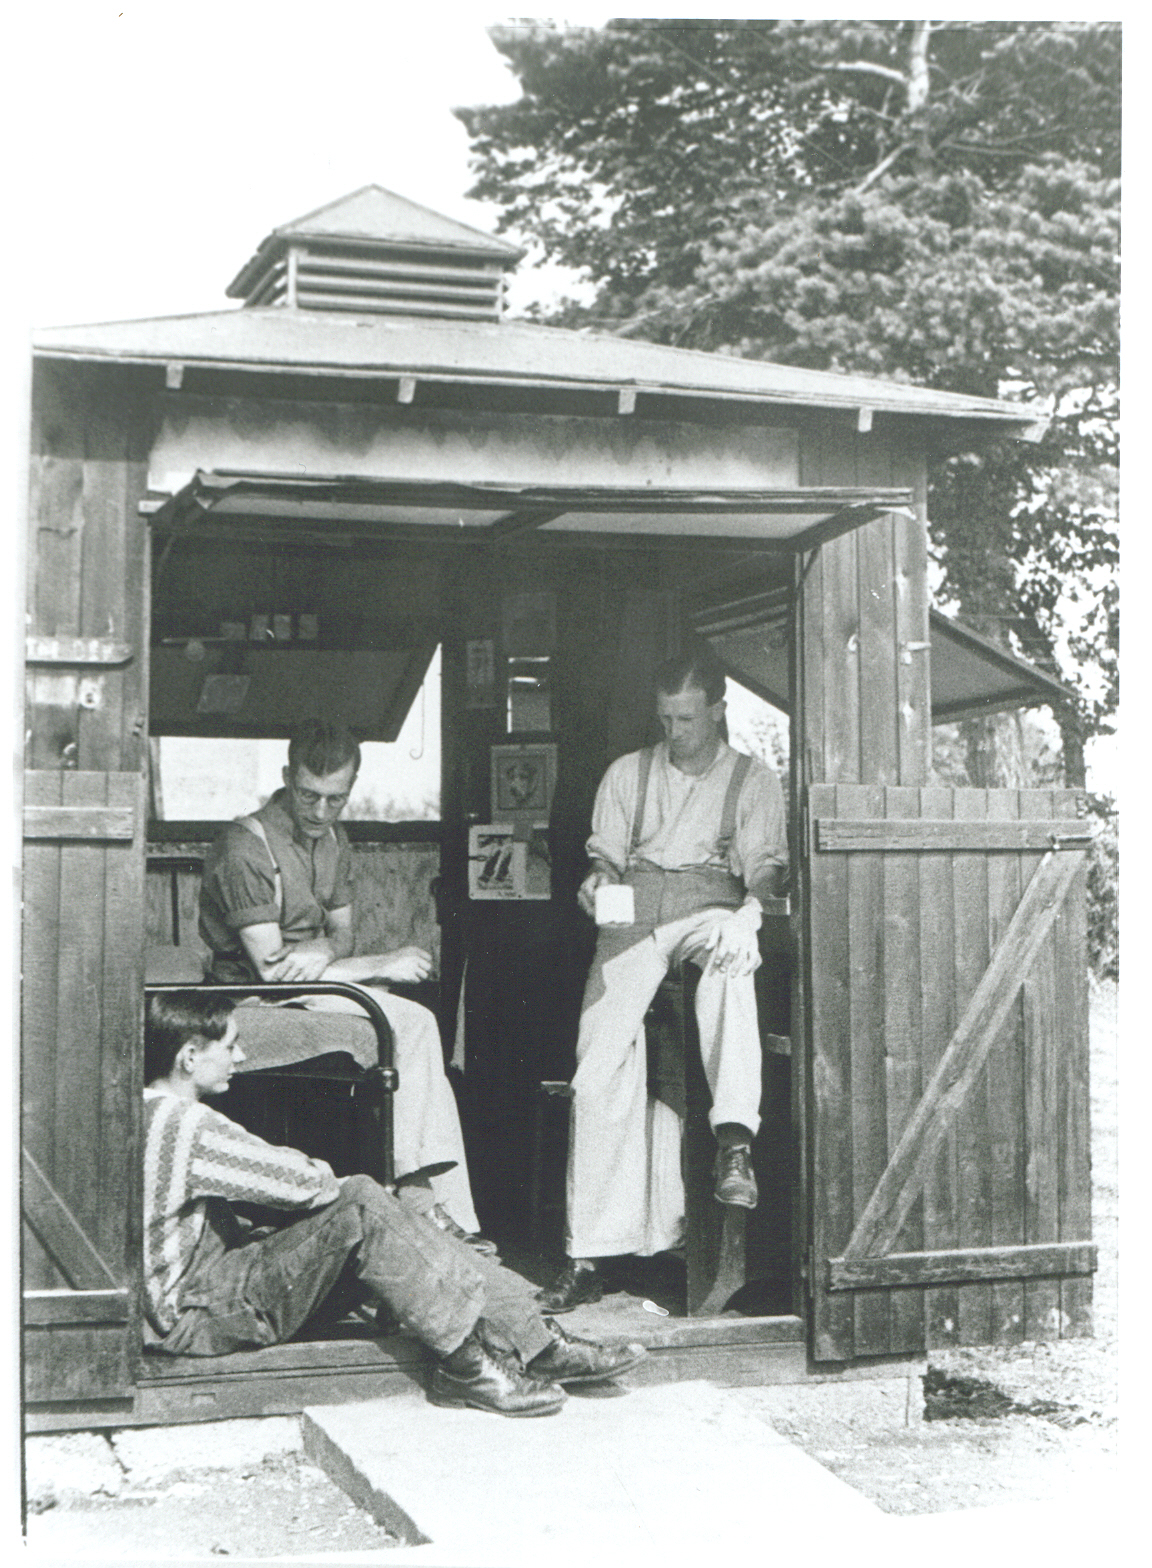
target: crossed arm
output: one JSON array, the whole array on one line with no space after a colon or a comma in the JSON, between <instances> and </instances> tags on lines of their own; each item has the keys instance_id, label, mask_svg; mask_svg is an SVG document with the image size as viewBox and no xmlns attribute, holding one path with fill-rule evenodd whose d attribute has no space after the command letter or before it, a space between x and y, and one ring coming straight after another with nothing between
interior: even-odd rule
<instances>
[{"instance_id":1,"label":"crossed arm","mask_svg":"<svg viewBox=\"0 0 1152 1568\"><path fill-rule=\"evenodd\" d=\"M349 904L326 912L324 936L293 944L285 944L279 922L267 922L241 927L238 934L246 953L260 979L271 982L305 983L322 980L356 983L385 982L417 982L428 978L432 964L431 955L420 947L406 946L390 952L353 956L352 908Z\"/></svg>"}]
</instances>

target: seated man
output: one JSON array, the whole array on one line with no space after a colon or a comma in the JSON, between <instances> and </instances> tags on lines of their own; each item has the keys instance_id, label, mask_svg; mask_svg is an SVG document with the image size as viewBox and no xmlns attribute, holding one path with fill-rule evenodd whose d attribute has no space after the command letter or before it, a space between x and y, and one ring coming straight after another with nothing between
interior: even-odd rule
<instances>
[{"instance_id":1,"label":"seated man","mask_svg":"<svg viewBox=\"0 0 1152 1568\"><path fill-rule=\"evenodd\" d=\"M754 1208L758 1201L750 1147L759 1125L761 1050L754 985L763 898L772 896L787 859L785 814L780 782L766 765L735 752L723 738L725 675L715 655L704 646L662 666L656 677L657 711L666 739L655 747L623 756L610 766L597 791L588 851L593 867L578 893L582 908L594 914L596 889L607 884L628 883L634 903L633 924L602 924L584 996L576 1050L567 1185L568 1266L540 1300L552 1312L565 1311L603 1292L595 1259L622 1254L648 1255L677 1245L683 1220L682 1189L660 1176L666 1165L678 1170L679 1119L647 1095L643 1018L669 966L690 958L703 969L695 1001L703 1065L712 1096L711 1124L717 1140L716 1195L720 1202Z\"/></svg>"},{"instance_id":2,"label":"seated man","mask_svg":"<svg viewBox=\"0 0 1152 1568\"><path fill-rule=\"evenodd\" d=\"M398 1176L450 1160L456 1167L431 1179L428 1211L435 1222L484 1251L495 1251L493 1244L479 1237L456 1102L445 1072L437 1020L427 1008L379 988L390 982L417 982L429 977L431 955L414 945L386 953L353 957L351 850L338 818L349 798L360 764L360 746L346 728L314 720L304 724L290 742L283 786L260 810L229 825L206 857L200 893L200 934L213 953L209 974L218 983L340 981L370 984L392 1028L399 1087L394 1097L394 1161ZM318 996L306 1004L327 1011L358 1011L342 997Z\"/></svg>"},{"instance_id":3,"label":"seated man","mask_svg":"<svg viewBox=\"0 0 1152 1568\"><path fill-rule=\"evenodd\" d=\"M301 1329L349 1267L366 1296L430 1349L436 1358L428 1389L431 1402L516 1416L545 1415L561 1408L565 1383L603 1380L636 1365L645 1353L640 1345L607 1346L569 1336L541 1318L526 1281L441 1231L396 1193L361 1175L336 1179L328 1165L292 1149L268 1145L204 1103L205 1097L224 1093L242 1057L230 998L203 989L155 995L147 1008L145 1073L144 1262L146 1315L155 1347L168 1353L209 1356L281 1343ZM259 1205L260 1227L234 1205Z\"/></svg>"}]
</instances>

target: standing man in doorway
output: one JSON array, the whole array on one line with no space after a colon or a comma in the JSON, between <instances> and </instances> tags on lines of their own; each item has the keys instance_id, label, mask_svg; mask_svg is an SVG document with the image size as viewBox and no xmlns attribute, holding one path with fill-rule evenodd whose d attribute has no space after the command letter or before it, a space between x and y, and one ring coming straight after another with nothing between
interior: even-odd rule
<instances>
[{"instance_id":1,"label":"standing man in doorway","mask_svg":"<svg viewBox=\"0 0 1152 1568\"><path fill-rule=\"evenodd\" d=\"M426 980L431 970L431 954L411 945L386 953L354 956L351 856L347 835L337 821L349 798L360 766L360 748L350 730L314 719L300 727L289 745L283 785L260 810L229 825L206 857L200 895L200 934L213 953L209 977L218 983L342 981L369 986L392 1027L399 1088L394 1099L394 1157L398 1177L444 1161L456 1161L454 1169L431 1178L429 1217L446 1230L490 1253L494 1245L479 1238L456 1102L445 1072L437 1020L427 1008L385 990L389 982L411 983ZM358 1011L340 997L317 997L309 1004L331 1011Z\"/></svg>"},{"instance_id":2,"label":"standing man in doorway","mask_svg":"<svg viewBox=\"0 0 1152 1568\"><path fill-rule=\"evenodd\" d=\"M568 1266L541 1297L545 1311L563 1312L603 1294L596 1259L614 1255L650 1255L678 1244L682 1219L682 1195L661 1185L659 1170L670 1157L678 1161L678 1123L648 1099L642 1020L662 979L672 964L691 958L702 970L695 1001L703 1063L713 1100L710 1118L717 1142L715 1190L718 1201L754 1209L758 1200L750 1147L759 1126L761 1051L754 986L763 899L774 895L787 862L785 807L780 782L767 766L733 750L723 738L725 671L706 645L669 662L656 673L656 708L665 736L660 745L621 757L609 767L597 791L588 853L593 865L578 894L582 909L595 914L597 889L619 883L631 888L635 911L629 924L600 923L597 947L585 990L576 1054L567 1185Z\"/></svg>"}]
</instances>

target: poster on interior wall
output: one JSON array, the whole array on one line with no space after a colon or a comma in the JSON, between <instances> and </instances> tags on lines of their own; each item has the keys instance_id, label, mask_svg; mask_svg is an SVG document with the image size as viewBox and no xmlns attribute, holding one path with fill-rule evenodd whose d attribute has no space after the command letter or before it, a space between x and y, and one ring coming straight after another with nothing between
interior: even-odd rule
<instances>
[{"instance_id":1,"label":"poster on interior wall","mask_svg":"<svg viewBox=\"0 0 1152 1568\"><path fill-rule=\"evenodd\" d=\"M529 822L471 825L469 832L469 897L478 900L545 900L551 897L551 864L546 822Z\"/></svg>"},{"instance_id":2,"label":"poster on interior wall","mask_svg":"<svg viewBox=\"0 0 1152 1568\"><path fill-rule=\"evenodd\" d=\"M557 775L557 747L555 743L513 743L491 746L491 809L493 814L505 818L510 814L531 816L533 820L547 817L551 810Z\"/></svg>"},{"instance_id":3,"label":"poster on interior wall","mask_svg":"<svg viewBox=\"0 0 1152 1568\"><path fill-rule=\"evenodd\" d=\"M496 682L495 645L492 639L467 640L465 645L466 695L466 705L469 709L494 707L496 703Z\"/></svg>"}]
</instances>

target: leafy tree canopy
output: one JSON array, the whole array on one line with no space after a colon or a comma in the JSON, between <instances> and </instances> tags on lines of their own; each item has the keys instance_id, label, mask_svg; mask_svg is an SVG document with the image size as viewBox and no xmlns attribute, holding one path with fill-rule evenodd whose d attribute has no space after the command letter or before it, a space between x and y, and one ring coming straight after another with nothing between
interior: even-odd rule
<instances>
[{"instance_id":1,"label":"leafy tree canopy","mask_svg":"<svg viewBox=\"0 0 1152 1568\"><path fill-rule=\"evenodd\" d=\"M524 96L514 105L457 110L472 137L477 196L499 207L502 226L536 242L548 258L582 270L597 291L590 307L568 302L544 318L674 344L829 369L868 372L958 391L1044 400L1054 416L1046 438L1034 448L1008 443L937 465L929 508L945 594L971 622L1075 685L1078 694L1059 714L1070 781L1082 780L1084 738L1107 729L1116 704L1116 402L1118 382L1119 27L1079 23L668 21L636 19L565 31L534 23L491 31L521 82Z\"/></svg>"}]
</instances>

